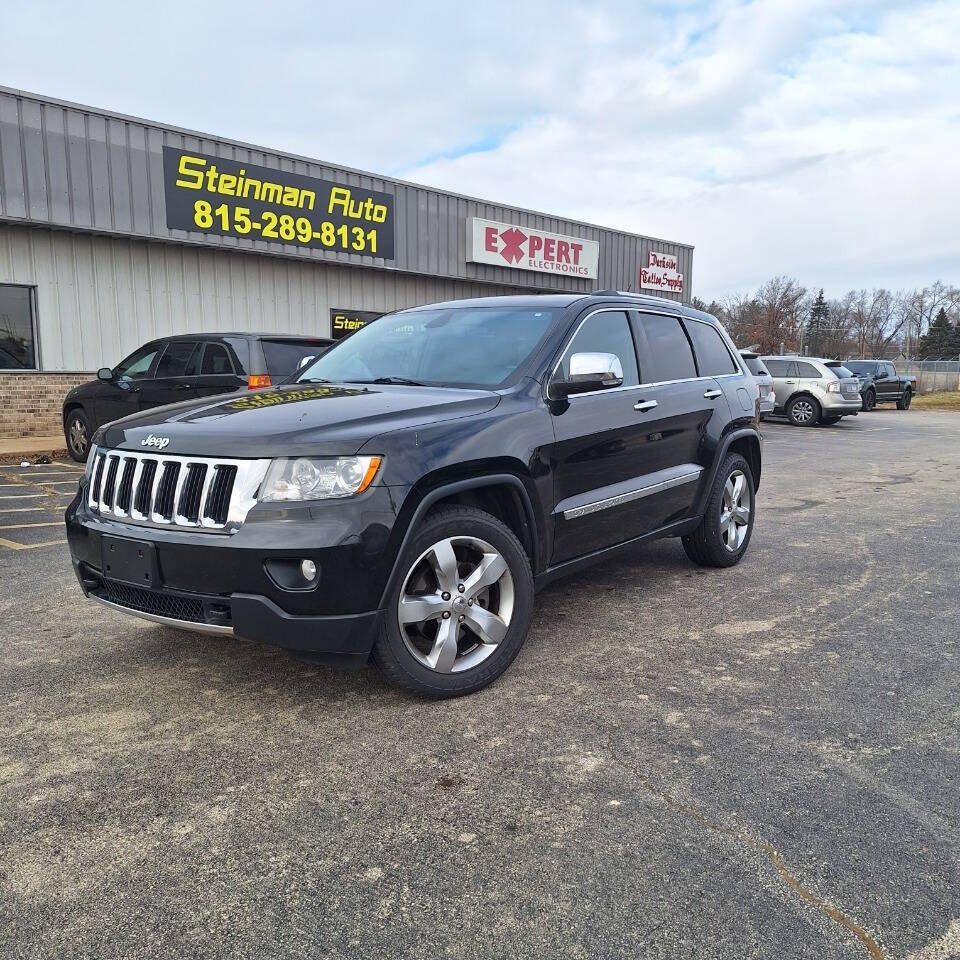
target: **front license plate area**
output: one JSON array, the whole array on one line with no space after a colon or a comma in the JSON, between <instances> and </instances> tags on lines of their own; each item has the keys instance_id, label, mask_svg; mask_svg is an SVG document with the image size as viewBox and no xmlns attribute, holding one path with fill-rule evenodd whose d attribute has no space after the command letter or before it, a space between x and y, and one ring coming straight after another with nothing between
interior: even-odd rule
<instances>
[{"instance_id":1,"label":"front license plate area","mask_svg":"<svg viewBox=\"0 0 960 960\"><path fill-rule=\"evenodd\" d=\"M105 578L144 588L157 588L161 587L155 545L149 542L104 535L101 538L101 570Z\"/></svg>"}]
</instances>

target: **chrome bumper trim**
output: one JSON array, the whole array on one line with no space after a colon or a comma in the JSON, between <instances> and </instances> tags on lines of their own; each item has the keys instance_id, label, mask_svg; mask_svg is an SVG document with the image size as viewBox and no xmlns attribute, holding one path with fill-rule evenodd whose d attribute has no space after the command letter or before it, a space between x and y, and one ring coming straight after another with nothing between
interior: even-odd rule
<instances>
[{"instance_id":1,"label":"chrome bumper trim","mask_svg":"<svg viewBox=\"0 0 960 960\"><path fill-rule=\"evenodd\" d=\"M234 636L233 627L179 620L136 610L107 600L92 594L88 594L89 598L105 606L123 613L166 626L198 633Z\"/></svg>"}]
</instances>

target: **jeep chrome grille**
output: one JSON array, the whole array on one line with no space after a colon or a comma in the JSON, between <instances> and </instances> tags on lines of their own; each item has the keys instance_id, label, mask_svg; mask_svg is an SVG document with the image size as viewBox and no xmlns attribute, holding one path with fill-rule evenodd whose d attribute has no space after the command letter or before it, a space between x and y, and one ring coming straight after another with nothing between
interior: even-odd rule
<instances>
[{"instance_id":1,"label":"jeep chrome grille","mask_svg":"<svg viewBox=\"0 0 960 960\"><path fill-rule=\"evenodd\" d=\"M88 506L103 518L115 518L142 525L230 532L239 527L254 504L270 460L241 460L97 450L90 478Z\"/></svg>"}]
</instances>

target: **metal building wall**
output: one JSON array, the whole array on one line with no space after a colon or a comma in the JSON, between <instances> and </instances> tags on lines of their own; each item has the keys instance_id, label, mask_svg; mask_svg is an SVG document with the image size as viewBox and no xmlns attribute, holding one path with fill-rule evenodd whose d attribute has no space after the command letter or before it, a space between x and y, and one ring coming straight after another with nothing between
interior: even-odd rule
<instances>
[{"instance_id":1,"label":"metal building wall","mask_svg":"<svg viewBox=\"0 0 960 960\"><path fill-rule=\"evenodd\" d=\"M516 292L516 288L354 268L196 246L4 224L0 223L0 282L35 285L40 369L46 371L88 371L114 364L141 344L157 336L194 331L253 330L330 335L329 308L382 311L447 299Z\"/></svg>"},{"instance_id":2,"label":"metal building wall","mask_svg":"<svg viewBox=\"0 0 960 960\"><path fill-rule=\"evenodd\" d=\"M489 203L295 156L0 87L0 220L23 222L275 254L291 260L320 260L359 267L485 282L527 289L581 292L604 288L638 290L638 267L647 264L648 250L677 255L685 293L661 295L688 300L692 289L692 247L635 235L512 207ZM162 164L162 146L184 147L210 155L391 193L395 198L396 259L389 260L263 240L227 237L170 229L166 225ZM599 278L594 280L467 262L465 222L474 216L600 241Z\"/></svg>"}]
</instances>

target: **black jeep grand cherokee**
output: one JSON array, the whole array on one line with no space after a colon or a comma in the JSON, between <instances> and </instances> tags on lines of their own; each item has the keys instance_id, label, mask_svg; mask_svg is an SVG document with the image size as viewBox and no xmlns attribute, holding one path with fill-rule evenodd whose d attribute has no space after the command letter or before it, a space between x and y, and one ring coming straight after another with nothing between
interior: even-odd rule
<instances>
[{"instance_id":1,"label":"black jeep grand cherokee","mask_svg":"<svg viewBox=\"0 0 960 960\"><path fill-rule=\"evenodd\" d=\"M738 563L750 542L761 463L757 390L728 337L713 317L657 298L607 292L583 296L532 296L467 300L427 306L384 316L339 343L301 372L296 383L246 395L190 401L113 422L96 433L84 480L65 517L74 565L84 593L115 608L162 623L278 644L310 659L363 664L371 655L389 677L412 691L440 697L470 693L493 681L517 655L530 624L535 588L631 545L658 537L681 537L688 556L698 564L722 567Z\"/></svg>"}]
</instances>

